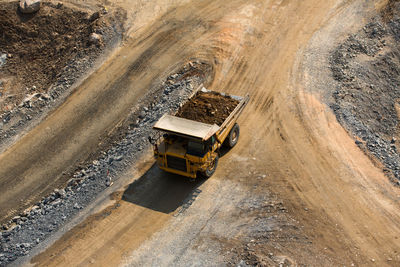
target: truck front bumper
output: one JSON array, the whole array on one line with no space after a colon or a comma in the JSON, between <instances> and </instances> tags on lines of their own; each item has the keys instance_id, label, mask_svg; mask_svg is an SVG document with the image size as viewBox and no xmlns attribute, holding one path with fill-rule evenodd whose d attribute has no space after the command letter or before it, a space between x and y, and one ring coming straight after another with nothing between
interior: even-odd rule
<instances>
[{"instance_id":1,"label":"truck front bumper","mask_svg":"<svg viewBox=\"0 0 400 267\"><path fill-rule=\"evenodd\" d=\"M195 178L197 177L196 172L192 173L185 172L178 170L165 167L159 165L160 169L161 169L167 172L177 174L183 176L189 177L191 178Z\"/></svg>"}]
</instances>

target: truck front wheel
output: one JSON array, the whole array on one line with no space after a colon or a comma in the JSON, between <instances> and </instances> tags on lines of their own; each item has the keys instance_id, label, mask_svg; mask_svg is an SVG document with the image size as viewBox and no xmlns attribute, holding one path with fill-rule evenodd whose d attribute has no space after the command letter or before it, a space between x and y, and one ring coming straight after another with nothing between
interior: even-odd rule
<instances>
[{"instance_id":1,"label":"truck front wheel","mask_svg":"<svg viewBox=\"0 0 400 267\"><path fill-rule=\"evenodd\" d=\"M216 170L218 164L219 156L217 155L213 161L204 172L201 172L201 176L206 177L204 178L208 178L212 176Z\"/></svg>"},{"instance_id":2,"label":"truck front wheel","mask_svg":"<svg viewBox=\"0 0 400 267\"><path fill-rule=\"evenodd\" d=\"M231 130L226 141L226 145L230 148L232 148L237 144L239 137L240 129L238 124L236 122L235 124Z\"/></svg>"}]
</instances>

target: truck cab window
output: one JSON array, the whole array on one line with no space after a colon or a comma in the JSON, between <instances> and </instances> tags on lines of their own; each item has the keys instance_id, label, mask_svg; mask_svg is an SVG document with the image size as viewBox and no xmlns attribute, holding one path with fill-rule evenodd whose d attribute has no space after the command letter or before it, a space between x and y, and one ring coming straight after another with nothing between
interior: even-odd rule
<instances>
[{"instance_id":1,"label":"truck cab window","mask_svg":"<svg viewBox=\"0 0 400 267\"><path fill-rule=\"evenodd\" d=\"M204 144L202 142L198 142L190 140L188 141L187 154L188 154L196 156L203 156L205 154L204 151Z\"/></svg>"}]
</instances>

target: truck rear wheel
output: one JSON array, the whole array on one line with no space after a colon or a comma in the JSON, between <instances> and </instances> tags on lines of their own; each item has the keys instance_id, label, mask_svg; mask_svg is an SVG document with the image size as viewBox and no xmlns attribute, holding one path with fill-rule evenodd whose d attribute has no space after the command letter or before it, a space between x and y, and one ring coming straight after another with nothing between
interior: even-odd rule
<instances>
[{"instance_id":1,"label":"truck rear wheel","mask_svg":"<svg viewBox=\"0 0 400 267\"><path fill-rule=\"evenodd\" d=\"M218 164L219 156L217 155L210 166L203 172L201 172L201 176L205 177L203 178L208 178L212 176L216 170Z\"/></svg>"},{"instance_id":2,"label":"truck rear wheel","mask_svg":"<svg viewBox=\"0 0 400 267\"><path fill-rule=\"evenodd\" d=\"M226 141L226 144L229 148L233 148L237 143L239 138L240 130L239 126L236 122L235 124L231 130Z\"/></svg>"}]
</instances>

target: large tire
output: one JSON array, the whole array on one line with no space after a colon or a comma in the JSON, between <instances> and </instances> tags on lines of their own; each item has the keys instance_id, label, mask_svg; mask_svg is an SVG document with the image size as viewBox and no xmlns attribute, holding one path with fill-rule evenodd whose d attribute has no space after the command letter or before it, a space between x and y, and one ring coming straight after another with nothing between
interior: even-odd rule
<instances>
[{"instance_id":1,"label":"large tire","mask_svg":"<svg viewBox=\"0 0 400 267\"><path fill-rule=\"evenodd\" d=\"M210 167L208 168L203 172L201 172L201 176L205 178L210 178L214 173L215 172L218 165L219 156L217 155L214 160L212 165L208 166Z\"/></svg>"},{"instance_id":2,"label":"large tire","mask_svg":"<svg viewBox=\"0 0 400 267\"><path fill-rule=\"evenodd\" d=\"M226 146L229 148L233 148L237 143L239 138L240 130L239 126L236 122L235 124L231 130L227 138L226 142Z\"/></svg>"}]
</instances>

